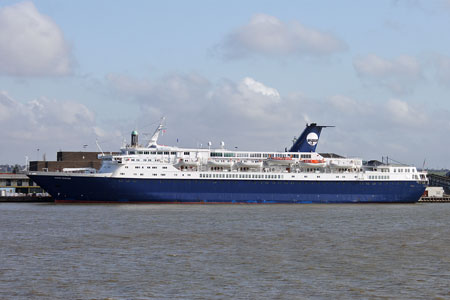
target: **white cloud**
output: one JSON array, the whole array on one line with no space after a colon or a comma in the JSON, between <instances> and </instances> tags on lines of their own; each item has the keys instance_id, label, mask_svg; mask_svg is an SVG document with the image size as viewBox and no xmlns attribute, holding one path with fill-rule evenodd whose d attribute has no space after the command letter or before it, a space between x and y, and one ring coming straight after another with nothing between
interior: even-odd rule
<instances>
[{"instance_id":1,"label":"white cloud","mask_svg":"<svg viewBox=\"0 0 450 300\"><path fill-rule=\"evenodd\" d=\"M390 99L387 103L386 107L389 114L393 122L398 124L409 125L408 127L424 126L428 120L428 117L426 112L419 108L414 107L406 102L398 99Z\"/></svg>"},{"instance_id":2,"label":"white cloud","mask_svg":"<svg viewBox=\"0 0 450 300\"><path fill-rule=\"evenodd\" d=\"M96 151L95 140L97 136L103 140L115 137L115 149L119 144L118 133L113 129L106 131L96 125L95 114L84 105L73 101L60 101L43 98L36 99L23 103L9 96L7 92L0 90L0 126L4 129L0 131L0 140L5 141L2 145L1 150L3 163L12 161L22 162L24 156L28 155L33 160L38 159L34 156L37 147L41 149L40 154L46 152L49 159L56 159L56 151L61 149L68 150L81 150L81 145L88 144L90 151Z\"/></svg>"},{"instance_id":3,"label":"white cloud","mask_svg":"<svg viewBox=\"0 0 450 300\"><path fill-rule=\"evenodd\" d=\"M370 54L364 57L358 57L353 60L353 65L358 75L362 78L381 86L386 87L396 94L404 94L409 93L413 90L413 85L417 84L423 77L423 69L419 61L414 57L406 55L402 55L390 60L378 56L374 54Z\"/></svg>"},{"instance_id":4,"label":"white cloud","mask_svg":"<svg viewBox=\"0 0 450 300\"><path fill-rule=\"evenodd\" d=\"M220 46L226 58L239 58L253 54L259 54L271 56L284 55L308 56L327 55L346 50L347 46L343 41L331 34L307 27L295 21L289 23L285 23L273 16L262 14L256 14L251 19L249 23L235 30L226 37Z\"/></svg>"},{"instance_id":5,"label":"white cloud","mask_svg":"<svg viewBox=\"0 0 450 300\"><path fill-rule=\"evenodd\" d=\"M0 8L0 74L19 76L54 76L67 75L72 72L72 66L73 62L70 48L65 40L61 29L48 17L40 13L36 8L32 2L23 2L13 5Z\"/></svg>"},{"instance_id":6,"label":"white cloud","mask_svg":"<svg viewBox=\"0 0 450 300\"><path fill-rule=\"evenodd\" d=\"M248 77L245 77L242 82L242 86L249 90L253 92L258 93L264 96L269 96L277 98L281 98L277 90L266 86L260 82L257 81L252 78Z\"/></svg>"}]
</instances>

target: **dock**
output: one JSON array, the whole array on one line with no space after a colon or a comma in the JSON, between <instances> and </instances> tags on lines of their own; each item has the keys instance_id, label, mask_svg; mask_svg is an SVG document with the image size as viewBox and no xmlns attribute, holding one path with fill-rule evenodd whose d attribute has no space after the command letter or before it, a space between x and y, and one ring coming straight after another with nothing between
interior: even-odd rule
<instances>
[{"instance_id":1,"label":"dock","mask_svg":"<svg viewBox=\"0 0 450 300\"><path fill-rule=\"evenodd\" d=\"M450 202L450 196L445 196L443 197L421 197L419 200L420 203L424 202L431 203L431 202L438 203L445 203Z\"/></svg>"},{"instance_id":2,"label":"dock","mask_svg":"<svg viewBox=\"0 0 450 300\"><path fill-rule=\"evenodd\" d=\"M31 203L50 202L54 202L54 201L53 197L49 196L0 196L0 203Z\"/></svg>"}]
</instances>

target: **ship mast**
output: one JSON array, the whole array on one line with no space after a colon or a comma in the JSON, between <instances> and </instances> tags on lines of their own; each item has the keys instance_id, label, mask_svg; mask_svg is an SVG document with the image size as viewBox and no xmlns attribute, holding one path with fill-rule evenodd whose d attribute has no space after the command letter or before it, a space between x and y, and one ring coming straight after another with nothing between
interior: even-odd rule
<instances>
[{"instance_id":1,"label":"ship mast","mask_svg":"<svg viewBox=\"0 0 450 300\"><path fill-rule=\"evenodd\" d=\"M162 117L159 125L155 131L149 142L147 146L147 148L153 147L153 148L157 146L157 141L159 137L160 132L163 130L163 123L165 119L165 117Z\"/></svg>"}]
</instances>

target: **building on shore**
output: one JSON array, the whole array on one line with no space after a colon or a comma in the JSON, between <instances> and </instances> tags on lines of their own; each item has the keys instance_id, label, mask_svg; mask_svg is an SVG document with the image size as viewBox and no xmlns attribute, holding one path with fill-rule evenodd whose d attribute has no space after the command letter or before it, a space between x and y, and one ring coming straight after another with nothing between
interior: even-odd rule
<instances>
[{"instance_id":1,"label":"building on shore","mask_svg":"<svg viewBox=\"0 0 450 300\"><path fill-rule=\"evenodd\" d=\"M8 196L21 195L38 194L45 193L45 191L24 174L4 173L0 173L0 196Z\"/></svg>"},{"instance_id":2,"label":"building on shore","mask_svg":"<svg viewBox=\"0 0 450 300\"><path fill-rule=\"evenodd\" d=\"M89 168L99 170L101 166L101 161L98 156L101 152L81 152L58 151L57 154L57 161L29 161L29 171L50 171L48 172L62 171L66 168Z\"/></svg>"}]
</instances>

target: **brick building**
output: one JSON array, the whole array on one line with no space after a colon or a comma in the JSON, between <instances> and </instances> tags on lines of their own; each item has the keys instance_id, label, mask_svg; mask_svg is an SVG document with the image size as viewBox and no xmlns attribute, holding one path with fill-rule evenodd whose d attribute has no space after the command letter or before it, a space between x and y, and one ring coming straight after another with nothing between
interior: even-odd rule
<instances>
[{"instance_id":1,"label":"brick building","mask_svg":"<svg viewBox=\"0 0 450 300\"><path fill-rule=\"evenodd\" d=\"M57 154L57 161L30 161L29 166L29 171L63 171L64 168L89 168L100 169L101 165L101 160L97 157L102 152L76 152L59 151Z\"/></svg>"}]
</instances>

